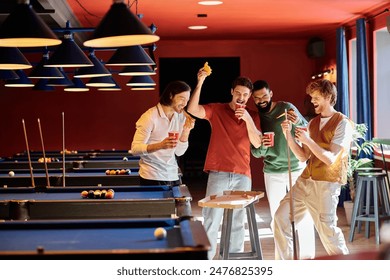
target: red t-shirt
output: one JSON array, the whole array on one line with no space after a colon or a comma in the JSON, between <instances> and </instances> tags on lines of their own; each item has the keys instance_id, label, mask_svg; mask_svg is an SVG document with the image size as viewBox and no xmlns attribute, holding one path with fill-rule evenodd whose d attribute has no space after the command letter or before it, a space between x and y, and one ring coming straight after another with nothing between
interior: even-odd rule
<instances>
[{"instance_id":1,"label":"red t-shirt","mask_svg":"<svg viewBox=\"0 0 390 280\"><path fill-rule=\"evenodd\" d=\"M230 108L228 103L210 103L212 104L203 105L206 113L206 119L210 122L211 128L211 135L204 167L204 172L213 171L217 171L228 172L246 175L251 179L250 162L250 143L245 121L239 119L235 116L234 111ZM257 128L260 129L260 120L257 112L247 108L247 110L252 117Z\"/></svg>"}]
</instances>

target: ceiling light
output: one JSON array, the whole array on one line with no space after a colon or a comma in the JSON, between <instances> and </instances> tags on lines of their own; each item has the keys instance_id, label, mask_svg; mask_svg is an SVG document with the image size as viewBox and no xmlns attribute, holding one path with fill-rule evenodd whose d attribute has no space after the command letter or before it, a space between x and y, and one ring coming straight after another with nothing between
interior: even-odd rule
<instances>
[{"instance_id":1,"label":"ceiling light","mask_svg":"<svg viewBox=\"0 0 390 280\"><path fill-rule=\"evenodd\" d=\"M117 85L117 82L115 86L107 87L98 88L98 91L120 91L122 90L118 84Z\"/></svg>"},{"instance_id":2,"label":"ceiling light","mask_svg":"<svg viewBox=\"0 0 390 280\"><path fill-rule=\"evenodd\" d=\"M90 79L88 83L86 83L87 86L94 87L113 87L117 84L116 83L112 77L113 76L104 76L100 77L95 77Z\"/></svg>"},{"instance_id":3,"label":"ceiling light","mask_svg":"<svg viewBox=\"0 0 390 280\"><path fill-rule=\"evenodd\" d=\"M203 5L211 6L214 5L219 5L224 3L221 1L199 1L198 4Z\"/></svg>"},{"instance_id":4,"label":"ceiling light","mask_svg":"<svg viewBox=\"0 0 390 280\"><path fill-rule=\"evenodd\" d=\"M135 46L121 47L117 49L113 56L107 61L106 65L109 66L117 66L140 65L154 65L155 63L146 52L139 44Z\"/></svg>"},{"instance_id":5,"label":"ceiling light","mask_svg":"<svg viewBox=\"0 0 390 280\"><path fill-rule=\"evenodd\" d=\"M63 69L64 68L59 68L59 71L62 73L63 77L64 78L56 79L49 79L47 83L47 86L72 86L73 84L73 82L69 79L67 75Z\"/></svg>"},{"instance_id":6,"label":"ceiling light","mask_svg":"<svg viewBox=\"0 0 390 280\"><path fill-rule=\"evenodd\" d=\"M126 85L129 86L149 86L147 87L155 86L156 84L153 79L149 76L133 76Z\"/></svg>"},{"instance_id":7,"label":"ceiling light","mask_svg":"<svg viewBox=\"0 0 390 280\"><path fill-rule=\"evenodd\" d=\"M155 35L145 24L140 21L138 17L131 12L129 8L125 5L123 0L113 0L113 3L107 13L92 34L91 39L84 42L84 46L97 48L108 47L118 47L147 44L155 42L159 40L159 36Z\"/></svg>"},{"instance_id":8,"label":"ceiling light","mask_svg":"<svg viewBox=\"0 0 390 280\"><path fill-rule=\"evenodd\" d=\"M16 73L15 71L11 70L0 70L0 79L3 80L19 79L19 77Z\"/></svg>"},{"instance_id":9,"label":"ceiling light","mask_svg":"<svg viewBox=\"0 0 390 280\"><path fill-rule=\"evenodd\" d=\"M133 66L127 66L119 72L119 75L124 76L133 76L152 75L156 75L156 73L150 66L146 65L135 65Z\"/></svg>"},{"instance_id":10,"label":"ceiling light","mask_svg":"<svg viewBox=\"0 0 390 280\"><path fill-rule=\"evenodd\" d=\"M61 45L57 47L57 48L51 57L46 64L45 67L89 67L94 65L87 56L75 42L73 38L73 33L69 32L64 33L64 37Z\"/></svg>"},{"instance_id":11,"label":"ceiling light","mask_svg":"<svg viewBox=\"0 0 390 280\"><path fill-rule=\"evenodd\" d=\"M47 85L48 81L48 79L40 79L35 85L32 89L34 90L49 91L53 91L54 89L54 87L53 86L49 86Z\"/></svg>"},{"instance_id":12,"label":"ceiling light","mask_svg":"<svg viewBox=\"0 0 390 280\"><path fill-rule=\"evenodd\" d=\"M85 92L90 90L83 82L80 78L74 77L72 80L73 85L68 87L64 88L64 91L73 92Z\"/></svg>"},{"instance_id":13,"label":"ceiling light","mask_svg":"<svg viewBox=\"0 0 390 280\"><path fill-rule=\"evenodd\" d=\"M47 50L43 55L42 59L41 60L31 71L28 76L29 78L46 79L59 79L64 78L64 77L61 72L57 67L45 67L45 64L48 62L49 58L49 54Z\"/></svg>"},{"instance_id":14,"label":"ceiling light","mask_svg":"<svg viewBox=\"0 0 390 280\"><path fill-rule=\"evenodd\" d=\"M203 30L208 28L208 27L203 25L200 25L196 26L189 26L188 28L192 30Z\"/></svg>"},{"instance_id":15,"label":"ceiling light","mask_svg":"<svg viewBox=\"0 0 390 280\"><path fill-rule=\"evenodd\" d=\"M79 78L88 78L104 76L108 76L112 75L111 73L95 55L95 51L91 51L88 57L92 61L93 65L92 67L83 67L76 70L74 77Z\"/></svg>"},{"instance_id":16,"label":"ceiling light","mask_svg":"<svg viewBox=\"0 0 390 280\"><path fill-rule=\"evenodd\" d=\"M131 89L132 90L136 91L149 90L155 90L155 87L151 86L132 86Z\"/></svg>"},{"instance_id":17,"label":"ceiling light","mask_svg":"<svg viewBox=\"0 0 390 280\"><path fill-rule=\"evenodd\" d=\"M32 68L32 66L18 48L14 47L0 47L0 69L6 70L10 70L25 69Z\"/></svg>"},{"instance_id":18,"label":"ceiling light","mask_svg":"<svg viewBox=\"0 0 390 280\"><path fill-rule=\"evenodd\" d=\"M35 12L30 4L30 0L19 0L14 11L12 11L4 21L0 28L0 46L13 47L31 47L52 46L61 44L61 42L54 33Z\"/></svg>"},{"instance_id":19,"label":"ceiling light","mask_svg":"<svg viewBox=\"0 0 390 280\"><path fill-rule=\"evenodd\" d=\"M34 85L24 72L25 71L20 70L16 70L16 73L19 77L19 79L14 79L8 80L5 82L5 86L8 87L33 87Z\"/></svg>"}]
</instances>

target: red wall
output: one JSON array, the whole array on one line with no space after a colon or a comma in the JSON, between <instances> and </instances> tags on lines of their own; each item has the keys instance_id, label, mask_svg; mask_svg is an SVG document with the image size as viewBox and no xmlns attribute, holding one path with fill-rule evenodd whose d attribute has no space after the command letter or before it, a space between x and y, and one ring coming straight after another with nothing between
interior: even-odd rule
<instances>
[{"instance_id":1,"label":"red wall","mask_svg":"<svg viewBox=\"0 0 390 280\"><path fill-rule=\"evenodd\" d=\"M158 91L130 91L125 83L130 79L121 77L115 74L114 78L121 83L122 92L99 92L93 89L85 93L73 93L65 92L60 88L53 92L34 91L30 89L10 89L0 85L0 156L9 156L26 149L21 119L25 119L30 149L35 150L41 150L41 145L37 121L40 117L46 150L62 150L62 133L61 112L65 112L65 122L66 148L70 150L93 149L129 149L135 129L135 122L144 111L158 102ZM306 111L304 107L305 88L313 72L320 70L324 62L308 58L306 51L307 40L282 40L210 41L162 41L157 42L156 59L160 57L210 57L239 56L241 60L241 74L249 77L253 80L264 79L269 82L274 93L274 99L289 101L295 104L304 115ZM263 189L262 164L262 159L253 159L252 168L254 187ZM156 89L158 89L158 75L159 69L153 78L157 84ZM104 53L104 57L109 57L111 53ZM96 55L101 58L101 53L97 51Z\"/></svg>"}]
</instances>

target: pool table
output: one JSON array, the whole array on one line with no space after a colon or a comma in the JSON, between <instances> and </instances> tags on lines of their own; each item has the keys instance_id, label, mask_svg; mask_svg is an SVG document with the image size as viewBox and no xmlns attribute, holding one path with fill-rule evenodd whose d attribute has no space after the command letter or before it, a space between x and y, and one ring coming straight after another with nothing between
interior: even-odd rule
<instances>
[{"instance_id":1,"label":"pool table","mask_svg":"<svg viewBox=\"0 0 390 280\"><path fill-rule=\"evenodd\" d=\"M122 159L118 160L79 160L65 161L65 168L104 168L108 169L115 168L125 169L139 166L139 159L130 159L126 161ZM0 169L8 172L12 170L14 171L20 169L29 170L30 166L28 161L0 161ZM63 164L62 160L57 162L47 162L47 169L59 169L63 168ZM35 161L32 161L31 164L34 169L45 169L44 163Z\"/></svg>"},{"instance_id":2,"label":"pool table","mask_svg":"<svg viewBox=\"0 0 390 280\"><path fill-rule=\"evenodd\" d=\"M0 189L0 220L68 219L98 219L140 217L155 217L192 216L191 205L192 197L186 185L178 186L120 186L110 187L116 192L113 199L82 198L80 193L84 190L107 190L107 187L54 187L41 189L29 187L23 188L14 188Z\"/></svg>"},{"instance_id":3,"label":"pool table","mask_svg":"<svg viewBox=\"0 0 390 280\"><path fill-rule=\"evenodd\" d=\"M121 175L107 175L102 171L97 172L89 171L81 173L80 172L66 173L65 176L65 180L66 186L84 186L89 185L96 186L101 185L105 186L116 185L139 185L139 172L132 172L131 174ZM32 186L31 177L29 171L24 173L15 171L15 175L12 177L7 174L0 174L0 187L21 187ZM50 186L63 186L63 176L62 171L58 169L49 171L49 178ZM46 172L34 172L34 181L36 186L47 186Z\"/></svg>"},{"instance_id":4,"label":"pool table","mask_svg":"<svg viewBox=\"0 0 390 280\"><path fill-rule=\"evenodd\" d=\"M68 150L65 154L65 156L69 155L90 156L97 156L102 155L111 156L109 155L124 156L129 157L134 156L128 151L130 150L99 150L94 149L90 150L84 150L70 151ZM62 157L62 151L56 150L48 150L50 151L45 151L45 155L47 156L54 157ZM30 150L30 155L33 156L43 156L43 152L40 150ZM27 156L27 151L22 151L24 152L16 153L13 157Z\"/></svg>"},{"instance_id":5,"label":"pool table","mask_svg":"<svg viewBox=\"0 0 390 280\"><path fill-rule=\"evenodd\" d=\"M122 160L125 156L119 155L101 155L97 156L93 155L86 155L82 156L78 155L66 155L65 157L65 161L87 160ZM10 157L2 158L2 161L6 162L23 161L28 161L28 157L26 156L19 156L17 157ZM30 157L31 161L37 161L41 158L43 162L43 156L33 155L31 156ZM51 161L62 161L62 156L55 157L49 156L46 155L46 158L51 158ZM126 157L127 159L132 160L138 160L141 158L138 156L126 156Z\"/></svg>"},{"instance_id":6,"label":"pool table","mask_svg":"<svg viewBox=\"0 0 390 280\"><path fill-rule=\"evenodd\" d=\"M0 257L4 259L65 259L131 259L144 260L165 259L177 260L187 259L191 260L200 259L207 259L207 252L210 247L206 233L201 222L190 219L170 218L146 219L92 220L31 221L14 221L0 223ZM159 227L163 227L167 232L166 238L159 240L154 237L154 230ZM99 269L99 267L89 267L85 269Z\"/></svg>"}]
</instances>

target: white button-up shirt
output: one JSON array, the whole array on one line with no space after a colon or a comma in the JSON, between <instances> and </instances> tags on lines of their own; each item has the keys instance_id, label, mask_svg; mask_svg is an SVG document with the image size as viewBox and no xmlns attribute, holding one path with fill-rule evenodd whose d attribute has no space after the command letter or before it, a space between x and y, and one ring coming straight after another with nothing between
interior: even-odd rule
<instances>
[{"instance_id":1,"label":"white button-up shirt","mask_svg":"<svg viewBox=\"0 0 390 280\"><path fill-rule=\"evenodd\" d=\"M188 141L184 142L178 141L177 147L170 149L163 149L150 153L147 152L147 145L160 142L168 136L168 131L179 131L179 138L180 138L186 118L183 113L179 114L175 112L171 120L170 121L164 112L160 103L155 106L147 110L139 119L136 123L136 129L131 148L132 155L140 155L140 168L139 173L142 178L151 180L168 181L174 181L179 179L178 172L178 167L176 157L184 154L188 147Z\"/></svg>"}]
</instances>

